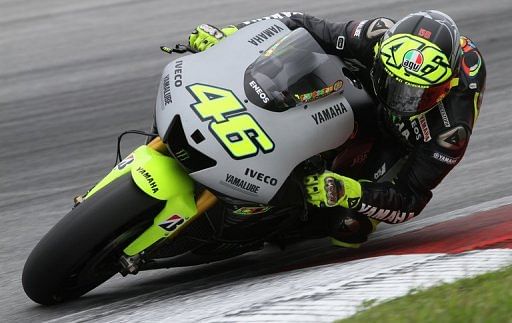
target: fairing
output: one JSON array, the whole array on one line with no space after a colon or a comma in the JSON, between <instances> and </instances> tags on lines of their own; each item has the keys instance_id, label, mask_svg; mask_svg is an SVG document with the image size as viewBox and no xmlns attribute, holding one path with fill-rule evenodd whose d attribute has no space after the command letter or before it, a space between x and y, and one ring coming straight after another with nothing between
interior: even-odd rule
<instances>
[{"instance_id":1,"label":"fairing","mask_svg":"<svg viewBox=\"0 0 512 323\"><path fill-rule=\"evenodd\" d=\"M262 21L246 27L204 52L179 58L167 65L163 73L156 104L156 121L159 134L169 146L174 156L187 169L194 180L218 192L240 200L267 204L277 192L295 167L301 162L314 155L341 146L352 133L354 121L353 112L345 96L338 93L324 97L308 104L281 112L276 112L261 108L248 100L244 88L244 79L246 68L278 40L291 32L281 21ZM341 61L332 59L333 68L341 71ZM339 77L346 87L346 80L340 72ZM204 164L204 158L210 161Z\"/></svg>"}]
</instances>

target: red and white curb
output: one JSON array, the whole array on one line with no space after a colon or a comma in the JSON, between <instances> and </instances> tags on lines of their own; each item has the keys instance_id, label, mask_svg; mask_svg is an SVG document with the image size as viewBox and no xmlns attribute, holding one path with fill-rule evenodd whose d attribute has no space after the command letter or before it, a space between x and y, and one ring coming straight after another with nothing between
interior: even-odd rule
<instances>
[{"instance_id":1,"label":"red and white curb","mask_svg":"<svg viewBox=\"0 0 512 323\"><path fill-rule=\"evenodd\" d=\"M423 220L423 227L415 223L400 225L403 231L396 231L395 227L386 228L384 232L376 234L376 238L358 250L346 250L319 255L318 259L275 274L245 279L209 288L176 294L170 293L164 296L142 295L130 300L122 300L104 307L97 307L53 320L69 322L93 320L97 322L317 322L328 322L353 315L365 301L373 300L377 303L404 295L416 288L423 288L495 270L512 264L512 208L510 198L503 198L486 204L459 211ZM392 239L389 230L395 231Z\"/></svg>"}]
</instances>

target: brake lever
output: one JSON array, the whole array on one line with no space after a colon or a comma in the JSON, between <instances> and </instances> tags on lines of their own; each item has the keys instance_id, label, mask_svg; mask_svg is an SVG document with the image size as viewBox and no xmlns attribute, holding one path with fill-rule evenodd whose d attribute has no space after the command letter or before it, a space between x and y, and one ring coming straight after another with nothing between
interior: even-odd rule
<instances>
[{"instance_id":1,"label":"brake lever","mask_svg":"<svg viewBox=\"0 0 512 323\"><path fill-rule=\"evenodd\" d=\"M180 44L176 44L174 49L170 47L164 46L160 46L160 49L164 52L168 54L176 53L181 54L187 52L195 53L199 52L187 45Z\"/></svg>"}]
</instances>

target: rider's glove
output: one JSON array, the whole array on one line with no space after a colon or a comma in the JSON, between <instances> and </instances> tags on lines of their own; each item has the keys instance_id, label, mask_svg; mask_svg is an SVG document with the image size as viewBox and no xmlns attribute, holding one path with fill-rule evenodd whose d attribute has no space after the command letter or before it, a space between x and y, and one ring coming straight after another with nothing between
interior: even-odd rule
<instances>
[{"instance_id":1,"label":"rider's glove","mask_svg":"<svg viewBox=\"0 0 512 323\"><path fill-rule=\"evenodd\" d=\"M198 51L203 51L211 47L227 36L231 35L238 30L235 26L231 25L226 27L222 29L219 29L211 25L206 24L202 24L195 29L189 36L189 43L190 47Z\"/></svg>"},{"instance_id":2,"label":"rider's glove","mask_svg":"<svg viewBox=\"0 0 512 323\"><path fill-rule=\"evenodd\" d=\"M308 202L317 207L328 207L341 206L347 208L356 208L359 204L361 198L362 192L360 183L353 179L336 174L332 172L325 172L322 174L317 174L305 177L305 182Z\"/></svg>"}]
</instances>

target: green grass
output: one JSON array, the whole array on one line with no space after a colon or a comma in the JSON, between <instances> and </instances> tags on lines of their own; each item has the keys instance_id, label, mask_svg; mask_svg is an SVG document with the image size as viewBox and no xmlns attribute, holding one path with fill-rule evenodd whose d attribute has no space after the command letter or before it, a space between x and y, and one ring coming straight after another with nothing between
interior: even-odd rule
<instances>
[{"instance_id":1,"label":"green grass","mask_svg":"<svg viewBox=\"0 0 512 323\"><path fill-rule=\"evenodd\" d=\"M414 291L408 295L376 306L358 313L354 316L337 322L350 323L362 322L366 323L381 322L465 322L486 322L512 323L512 267L503 270L486 274L473 278L463 279L451 284L446 284L424 290ZM373 301L367 301L362 307L369 307Z\"/></svg>"}]
</instances>

